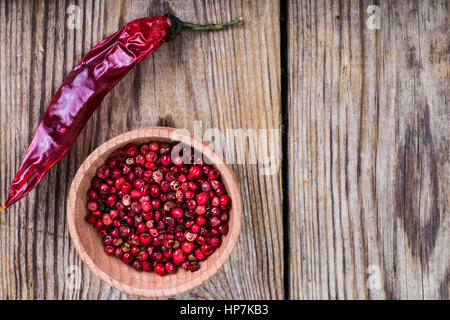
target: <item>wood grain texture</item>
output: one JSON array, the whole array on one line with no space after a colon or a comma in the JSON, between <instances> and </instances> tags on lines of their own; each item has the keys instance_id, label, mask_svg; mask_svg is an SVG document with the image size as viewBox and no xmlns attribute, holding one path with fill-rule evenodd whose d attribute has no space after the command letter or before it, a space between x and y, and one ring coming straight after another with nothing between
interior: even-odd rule
<instances>
[{"instance_id":1,"label":"wood grain texture","mask_svg":"<svg viewBox=\"0 0 450 320\"><path fill-rule=\"evenodd\" d=\"M107 97L89 122L68 154L46 176L35 191L0 216L0 299L137 299L104 284L88 270L73 248L66 226L66 198L70 184L78 168L93 150L107 140L126 131L148 126L162 125L193 130L200 125L205 129L281 129L281 112L285 110L286 135L253 147L250 136L236 145L233 135L222 136L225 158L236 161L239 153L249 156L267 152L270 158L281 162L282 141L286 142L283 169L288 181L282 183L282 169L273 175L261 175L262 163L254 164L248 159L232 166L240 186L244 208L241 235L233 254L222 270L199 288L174 297L180 299L311 299L448 299L450 259L449 254L449 128L448 94L449 82L449 1L365 1L312 0L266 1L234 0L228 1L96 0L0 0L0 199L4 198L47 104L65 76L92 46L127 22L139 17L171 12L185 20L202 23L224 21L243 16L245 23L230 30L212 33L187 32L163 46L128 74ZM77 5L81 10L81 29L71 29L66 26L69 5ZM367 28L367 7L373 4L380 6L380 30ZM282 110L281 53L287 58L287 99ZM280 9L288 12L286 34L280 35ZM282 184L288 184L288 193L282 193ZM283 215L287 228L287 238L283 232ZM288 274L284 274L284 263L289 263ZM287 39L285 48L280 45L281 38Z\"/></svg>"},{"instance_id":2,"label":"wood grain texture","mask_svg":"<svg viewBox=\"0 0 450 320\"><path fill-rule=\"evenodd\" d=\"M372 30L367 27L367 9L372 1L289 1L289 62L289 140L290 236L290 299L448 299L450 258L448 247L450 242L448 209L449 205L449 111L448 107L449 71L449 14L448 1L379 1L380 29Z\"/></svg>"},{"instance_id":3,"label":"wood grain texture","mask_svg":"<svg viewBox=\"0 0 450 320\"><path fill-rule=\"evenodd\" d=\"M0 0L0 128L3 132L0 136L0 196L4 198L21 160L51 97L65 76L92 46L127 22L139 17L172 12L182 19L199 23L220 22L241 16L246 19L245 24L224 32L200 33L187 32L163 46L124 78L105 99L98 111L94 114L70 151L49 173L35 190L0 217L0 299L133 299L138 298L111 288L90 273L74 250L68 235L65 217L68 189L77 169L88 155L101 143L127 130L154 125L167 125L192 130L196 120L200 121L204 129L213 128L280 128L279 6L277 1L149 1L145 0L13 1ZM283 282L283 266L281 173L268 176L260 175L258 165L246 163L232 166L239 182L244 204L243 224L239 241L230 259L219 273L199 288L173 298L196 299L280 299L284 297ZM68 6L73 4L81 8L82 28L73 30L66 26ZM276 158L281 158L279 141L273 141L274 147L268 151ZM70 284L76 279L82 279L79 288ZM225 137L225 143L234 137Z\"/></svg>"}]
</instances>

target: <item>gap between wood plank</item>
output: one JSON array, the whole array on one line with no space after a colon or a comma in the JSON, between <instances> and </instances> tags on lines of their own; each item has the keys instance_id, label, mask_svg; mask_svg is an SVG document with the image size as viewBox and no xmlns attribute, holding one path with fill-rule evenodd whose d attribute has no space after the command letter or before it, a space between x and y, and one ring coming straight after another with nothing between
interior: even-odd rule
<instances>
[{"instance_id":1,"label":"gap between wood plank","mask_svg":"<svg viewBox=\"0 0 450 320\"><path fill-rule=\"evenodd\" d=\"M283 232L283 257L284 267L283 271L284 299L289 301L290 297L290 229L289 225L290 215L289 190L289 157L288 153L289 147L289 126L288 99L289 95L288 62L288 5L287 0L280 0L280 53L281 75L281 108L282 130L282 186L283 190L282 195Z\"/></svg>"}]
</instances>

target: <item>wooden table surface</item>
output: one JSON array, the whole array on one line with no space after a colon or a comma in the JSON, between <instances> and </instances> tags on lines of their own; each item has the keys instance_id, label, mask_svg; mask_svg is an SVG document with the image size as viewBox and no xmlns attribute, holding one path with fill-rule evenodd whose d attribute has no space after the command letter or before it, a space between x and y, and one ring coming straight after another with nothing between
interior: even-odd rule
<instances>
[{"instance_id":1,"label":"wooden table surface","mask_svg":"<svg viewBox=\"0 0 450 320\"><path fill-rule=\"evenodd\" d=\"M377 7L369 7L373 1L246 1L80 0L74 1L0 0L0 199L5 199L11 182L50 98L66 75L92 46L127 22L139 17L172 12L184 20L201 23L220 22L243 16L246 22L231 30L209 33L187 32L162 47L127 75L112 91L89 121L71 150L27 197L0 215L0 299L137 299L101 283L83 264L73 247L66 226L66 195L77 169L92 150L105 141L128 130L153 125L163 125L192 130L200 125L203 129L216 128L223 132L229 129L262 129L277 133L265 143L243 145L245 155L264 155L280 168L269 174L262 174L263 163L246 158L245 162L231 165L240 184L244 205L244 212L241 236L232 256L219 273L202 286L174 298L187 299L448 299L450 259L449 176L449 1L376 1ZM228 145L233 137L224 136L224 144ZM81 24L72 23L79 12Z\"/></svg>"}]
</instances>

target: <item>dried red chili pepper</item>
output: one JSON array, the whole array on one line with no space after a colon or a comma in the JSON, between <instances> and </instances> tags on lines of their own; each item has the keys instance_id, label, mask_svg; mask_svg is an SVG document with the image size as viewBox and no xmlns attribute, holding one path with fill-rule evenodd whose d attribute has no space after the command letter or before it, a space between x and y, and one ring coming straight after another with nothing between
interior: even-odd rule
<instances>
[{"instance_id":1,"label":"dried red chili pepper","mask_svg":"<svg viewBox=\"0 0 450 320\"><path fill-rule=\"evenodd\" d=\"M53 97L45 112L27 152L11 185L6 203L0 207L0 211L11 205L23 197L37 185L49 169L64 156L76 139L87 121L100 104L106 95L132 68L146 57L159 48L161 44L175 37L183 29L200 30L219 30L239 23L242 18L225 24L209 25L198 25L185 22L172 15L139 18L127 24L115 33L103 40L89 51L68 75Z\"/></svg>"}]
</instances>

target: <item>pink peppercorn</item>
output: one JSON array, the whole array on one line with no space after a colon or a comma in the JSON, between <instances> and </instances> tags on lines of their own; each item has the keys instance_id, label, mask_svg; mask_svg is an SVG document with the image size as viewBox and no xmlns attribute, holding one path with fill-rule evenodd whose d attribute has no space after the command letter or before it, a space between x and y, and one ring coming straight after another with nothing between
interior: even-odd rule
<instances>
[{"instance_id":1,"label":"pink peppercorn","mask_svg":"<svg viewBox=\"0 0 450 320\"><path fill-rule=\"evenodd\" d=\"M174 147L166 143L152 142L140 145L129 144L111 154L104 164L98 168L88 193L88 213L85 220L97 229L108 255L114 255L138 271L153 272L162 276L176 272L180 268L194 272L200 268L199 262L206 259L222 244L222 239L228 232L229 209L231 205L231 200L221 182L220 174L218 170L203 162L202 157L193 159L194 165L184 160L190 160L179 155L181 151L179 146Z\"/></svg>"}]
</instances>

